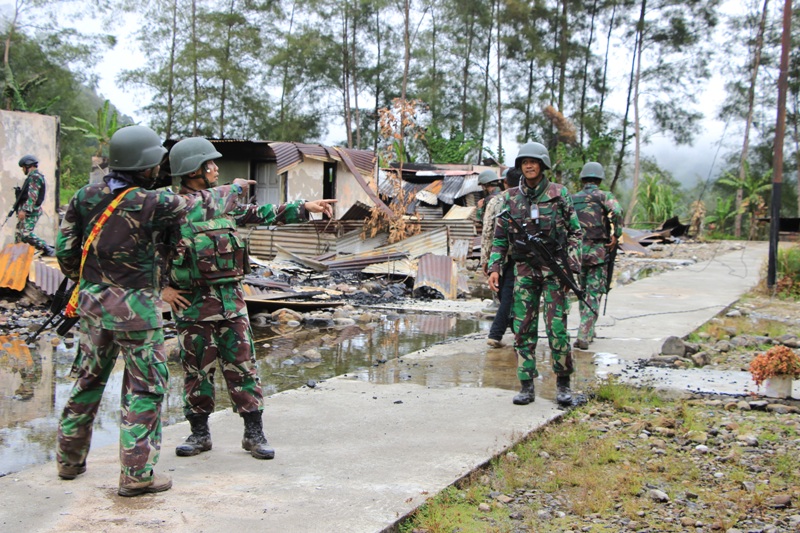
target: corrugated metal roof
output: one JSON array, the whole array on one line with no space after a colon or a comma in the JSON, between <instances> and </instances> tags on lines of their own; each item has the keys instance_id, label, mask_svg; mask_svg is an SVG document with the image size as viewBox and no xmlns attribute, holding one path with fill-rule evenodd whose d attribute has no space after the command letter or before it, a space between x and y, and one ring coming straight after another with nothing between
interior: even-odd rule
<instances>
[{"instance_id":1,"label":"corrugated metal roof","mask_svg":"<svg viewBox=\"0 0 800 533\"><path fill-rule=\"evenodd\" d=\"M342 161L341 155L336 150L343 150L350 158L360 174L367 176L373 176L376 159L376 154L370 150L366 150L343 148L336 148L323 145L294 142L279 142L267 141L275 156L278 175L286 172L303 161L304 157L327 162Z\"/></svg>"},{"instance_id":2,"label":"corrugated metal roof","mask_svg":"<svg viewBox=\"0 0 800 533\"><path fill-rule=\"evenodd\" d=\"M28 278L31 265L35 251L33 247L25 243L8 244L0 253L0 287L5 287L16 291L20 291L24 289Z\"/></svg>"},{"instance_id":3,"label":"corrugated metal roof","mask_svg":"<svg viewBox=\"0 0 800 533\"><path fill-rule=\"evenodd\" d=\"M299 149L293 143L287 142L274 142L268 144L275 154L277 170L277 174L279 175L291 169L302 161L302 155Z\"/></svg>"},{"instance_id":4,"label":"corrugated metal roof","mask_svg":"<svg viewBox=\"0 0 800 533\"><path fill-rule=\"evenodd\" d=\"M438 196L440 201L450 204L454 203L457 193L461 190L464 180L464 176L445 176L443 179L443 184Z\"/></svg>"},{"instance_id":5,"label":"corrugated metal roof","mask_svg":"<svg viewBox=\"0 0 800 533\"><path fill-rule=\"evenodd\" d=\"M31 265L30 281L40 288L46 294L50 296L54 295L65 276L62 273L55 258L47 257L38 257Z\"/></svg>"},{"instance_id":6,"label":"corrugated metal roof","mask_svg":"<svg viewBox=\"0 0 800 533\"><path fill-rule=\"evenodd\" d=\"M475 174L465 176L461 184L461 188L459 190L454 196L456 199L467 195L471 193L478 193L483 191L478 181L478 176L479 175Z\"/></svg>"},{"instance_id":7,"label":"corrugated metal roof","mask_svg":"<svg viewBox=\"0 0 800 533\"><path fill-rule=\"evenodd\" d=\"M442 294L445 299L453 300L457 298L458 290L458 271L455 263L451 257L432 254L427 254L419 258L418 270L413 289L415 291L422 287L430 287Z\"/></svg>"}]
</instances>

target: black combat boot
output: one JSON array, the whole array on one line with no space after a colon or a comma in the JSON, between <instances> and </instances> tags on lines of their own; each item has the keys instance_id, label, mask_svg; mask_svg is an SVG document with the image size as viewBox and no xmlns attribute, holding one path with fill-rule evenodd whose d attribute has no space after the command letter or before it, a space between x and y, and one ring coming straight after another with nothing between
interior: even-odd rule
<instances>
[{"instance_id":1,"label":"black combat boot","mask_svg":"<svg viewBox=\"0 0 800 533\"><path fill-rule=\"evenodd\" d=\"M556 400L559 405L564 406L568 406L572 404L572 393L570 385L570 375L565 376L557 376L556 386L557 392Z\"/></svg>"},{"instance_id":2,"label":"black combat boot","mask_svg":"<svg viewBox=\"0 0 800 533\"><path fill-rule=\"evenodd\" d=\"M521 380L521 389L519 393L513 397L513 403L517 405L526 405L533 402L535 400L534 385L532 378L527 380Z\"/></svg>"},{"instance_id":3,"label":"black combat boot","mask_svg":"<svg viewBox=\"0 0 800 533\"><path fill-rule=\"evenodd\" d=\"M241 413L245 425L244 436L242 443L242 448L250 453L252 457L259 459L273 459L275 454L274 448L270 447L266 438L263 433L262 414L260 411L246 413Z\"/></svg>"},{"instance_id":4,"label":"black combat boot","mask_svg":"<svg viewBox=\"0 0 800 533\"><path fill-rule=\"evenodd\" d=\"M176 455L182 457L195 456L202 452L207 451L212 449L212 444L208 422L209 414L191 414L186 417L191 426L192 433L185 441L184 443L176 447Z\"/></svg>"}]
</instances>

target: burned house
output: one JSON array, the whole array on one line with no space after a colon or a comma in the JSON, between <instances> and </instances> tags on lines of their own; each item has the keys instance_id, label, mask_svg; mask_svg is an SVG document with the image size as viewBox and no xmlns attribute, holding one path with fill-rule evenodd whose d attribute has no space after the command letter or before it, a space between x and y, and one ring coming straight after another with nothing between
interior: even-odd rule
<instances>
[{"instance_id":1,"label":"burned house","mask_svg":"<svg viewBox=\"0 0 800 533\"><path fill-rule=\"evenodd\" d=\"M295 142L252 141L227 139L221 140L209 139L223 157L215 161L219 167L221 184L228 183L238 178L256 180L255 199L258 204L277 204L300 199L338 199L334 213L336 219L358 202L373 204L374 191L375 153L370 151Z\"/></svg>"}]
</instances>

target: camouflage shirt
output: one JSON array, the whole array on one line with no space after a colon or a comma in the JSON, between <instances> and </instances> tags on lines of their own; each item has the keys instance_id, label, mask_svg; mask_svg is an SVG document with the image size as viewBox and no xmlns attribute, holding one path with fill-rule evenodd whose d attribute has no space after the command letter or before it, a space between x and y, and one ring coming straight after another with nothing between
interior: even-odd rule
<instances>
[{"instance_id":1,"label":"camouflage shirt","mask_svg":"<svg viewBox=\"0 0 800 533\"><path fill-rule=\"evenodd\" d=\"M227 319L247 314L242 285L239 281L214 285L194 286L183 295L191 304L184 310L176 312L176 319L184 321L211 321ZM267 204L260 206L245 204L239 205L234 211L227 215L221 210L197 204L186 216L186 223L199 222L225 216L233 216L238 226L243 226L251 224L270 225L281 223L293 223L304 222L308 217L303 200L280 205ZM183 187L180 192L188 197L192 196L192 191ZM176 252L180 254L180 244ZM213 188L206 191L217 190ZM175 268L174 262L171 268Z\"/></svg>"},{"instance_id":2,"label":"camouflage shirt","mask_svg":"<svg viewBox=\"0 0 800 533\"><path fill-rule=\"evenodd\" d=\"M532 222L530 211L534 204L538 209L539 214L538 225L539 234L553 241L566 252L568 265L561 265L575 272L580 272L581 259L580 250L582 235L580 224L574 209L571 197L563 185L552 183L543 177L535 189L530 188L524 179L520 181L519 187L508 190L502 194L502 211L508 210L511 217L521 226ZM541 259L518 245L521 240L518 230L506 219L498 218L496 224L488 271L502 273L504 259L509 252L516 261L516 275L540 278L554 276L548 267L543 265ZM554 248L554 255L559 256Z\"/></svg>"},{"instance_id":3,"label":"camouflage shirt","mask_svg":"<svg viewBox=\"0 0 800 533\"><path fill-rule=\"evenodd\" d=\"M573 202L583 231L582 248L582 265L587 266L602 264L606 261L607 249L605 245L609 243L611 235L609 229L613 227L613 234L618 238L622 235L623 212L619 203L611 192L601 190L596 184L587 183L581 191L572 196Z\"/></svg>"},{"instance_id":4,"label":"camouflage shirt","mask_svg":"<svg viewBox=\"0 0 800 533\"><path fill-rule=\"evenodd\" d=\"M78 315L93 327L122 331L135 331L158 328L161 324L159 275L157 246L168 226L179 223L187 211L198 205L215 205L219 210L233 210L243 189L237 185L219 187L212 192L183 197L164 190L150 191L140 188L129 189L113 213L107 220L92 244L81 273L82 245L94 226L94 222L103 212L95 207L112 193L106 182L84 186L71 199L61 225L56 244L56 256L63 273L73 280L81 278L78 307Z\"/></svg>"},{"instance_id":5,"label":"camouflage shirt","mask_svg":"<svg viewBox=\"0 0 800 533\"><path fill-rule=\"evenodd\" d=\"M503 202L503 194L495 194L489 199L485 207L485 212L482 220L481 249L481 267L488 264L493 242L496 217L502 210Z\"/></svg>"},{"instance_id":6,"label":"camouflage shirt","mask_svg":"<svg viewBox=\"0 0 800 533\"><path fill-rule=\"evenodd\" d=\"M27 199L21 204L20 209L27 212L32 212L37 210L44 200L45 188L45 178L43 174L34 168L27 175L26 180L28 183Z\"/></svg>"}]
</instances>

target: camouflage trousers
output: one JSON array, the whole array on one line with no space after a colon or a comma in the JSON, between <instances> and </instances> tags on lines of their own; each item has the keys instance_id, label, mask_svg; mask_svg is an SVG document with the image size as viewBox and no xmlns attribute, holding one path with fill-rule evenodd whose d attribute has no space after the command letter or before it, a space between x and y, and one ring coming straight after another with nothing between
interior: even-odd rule
<instances>
[{"instance_id":1,"label":"camouflage trousers","mask_svg":"<svg viewBox=\"0 0 800 533\"><path fill-rule=\"evenodd\" d=\"M34 233L34 229L42 212L41 208L37 208L34 212L26 212L26 216L24 220L18 220L17 222L15 234L15 243L23 242L31 245L40 250L45 250L46 242Z\"/></svg>"},{"instance_id":2,"label":"camouflage trousers","mask_svg":"<svg viewBox=\"0 0 800 533\"><path fill-rule=\"evenodd\" d=\"M123 356L125 367L122 384L120 434L120 485L153 480L153 469L159 458L162 431L161 418L162 401L167 389L169 379L163 333L160 328L140 331L114 331L90 326L82 319L80 325L80 351L73 370L78 374L58 426L57 460L59 464L70 466L84 465L90 448L93 425L105 388L119 353Z\"/></svg>"},{"instance_id":3,"label":"camouflage trousers","mask_svg":"<svg viewBox=\"0 0 800 533\"><path fill-rule=\"evenodd\" d=\"M181 360L185 374L183 395L184 415L213 413L215 404L214 377L218 360L235 413L257 412L263 409L263 398L254 355L254 348L248 316L240 316L231 319L193 322L178 321L176 325L178 333Z\"/></svg>"},{"instance_id":4,"label":"camouflage trousers","mask_svg":"<svg viewBox=\"0 0 800 533\"><path fill-rule=\"evenodd\" d=\"M580 324L578 332L578 339L589 342L593 342L595 333L594 328L599 308L600 300L606 292L606 264L598 264L600 265L582 266L579 282L581 287L584 291L585 297L591 307L579 301L580 320ZM590 307L595 312L590 311Z\"/></svg>"},{"instance_id":5,"label":"camouflage trousers","mask_svg":"<svg viewBox=\"0 0 800 533\"><path fill-rule=\"evenodd\" d=\"M517 354L517 375L520 380L531 380L539 375L536 365L535 351L538 340L538 328L540 300L542 301L546 328L553 364L553 371L558 375L570 375L574 370L569 334L567 330L567 317L570 305L566 293L557 280L551 277L539 279L529 276L518 276L515 281L512 309L512 329L515 333L515 350Z\"/></svg>"}]
</instances>

